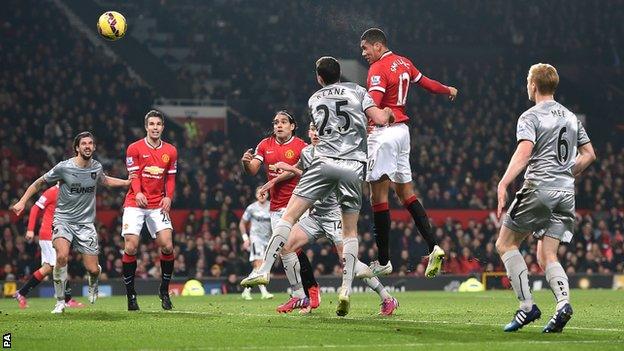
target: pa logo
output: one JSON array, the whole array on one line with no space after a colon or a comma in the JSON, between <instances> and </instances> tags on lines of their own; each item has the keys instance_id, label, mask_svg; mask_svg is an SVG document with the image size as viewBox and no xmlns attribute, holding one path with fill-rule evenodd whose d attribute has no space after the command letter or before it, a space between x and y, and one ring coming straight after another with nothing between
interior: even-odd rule
<instances>
[{"instance_id":1,"label":"pa logo","mask_svg":"<svg viewBox=\"0 0 624 351\"><path fill-rule=\"evenodd\" d=\"M5 348L11 348L11 333L8 333L3 335L3 342L2 347Z\"/></svg>"}]
</instances>

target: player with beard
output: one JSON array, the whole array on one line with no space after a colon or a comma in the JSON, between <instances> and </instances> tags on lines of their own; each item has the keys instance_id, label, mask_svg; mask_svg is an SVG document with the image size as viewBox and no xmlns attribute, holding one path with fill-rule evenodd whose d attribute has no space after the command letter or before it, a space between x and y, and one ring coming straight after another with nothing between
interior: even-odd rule
<instances>
[{"instance_id":1,"label":"player with beard","mask_svg":"<svg viewBox=\"0 0 624 351\"><path fill-rule=\"evenodd\" d=\"M94 224L96 213L96 190L98 184L110 187L126 187L130 185L131 180L123 180L105 175L101 164L92 158L93 154L96 149L95 140L91 132L81 132L74 139L73 146L76 156L60 162L49 171L30 185L23 196L11 209L17 216L22 213L28 200L47 184L53 184L60 183L57 205L54 215L52 240L56 253L56 264L53 270L53 275L55 294L57 301L53 313L63 313L66 306L65 295L67 276L67 263L70 249L73 245L74 250L81 253L85 267L88 272L88 301L94 304L98 296L98 279L101 272L101 268L98 263L99 246L97 233Z\"/></svg>"}]
</instances>

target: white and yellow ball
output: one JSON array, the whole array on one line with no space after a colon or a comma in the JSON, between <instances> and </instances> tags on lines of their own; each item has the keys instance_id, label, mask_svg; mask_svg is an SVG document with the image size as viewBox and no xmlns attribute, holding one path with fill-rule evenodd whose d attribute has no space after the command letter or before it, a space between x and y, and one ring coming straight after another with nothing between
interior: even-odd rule
<instances>
[{"instance_id":1,"label":"white and yellow ball","mask_svg":"<svg viewBox=\"0 0 624 351\"><path fill-rule=\"evenodd\" d=\"M97 23L97 27L99 34L103 37L108 40L114 41L121 38L125 35L127 28L127 24L126 20L124 16L118 12L114 11L107 11L100 16Z\"/></svg>"}]
</instances>

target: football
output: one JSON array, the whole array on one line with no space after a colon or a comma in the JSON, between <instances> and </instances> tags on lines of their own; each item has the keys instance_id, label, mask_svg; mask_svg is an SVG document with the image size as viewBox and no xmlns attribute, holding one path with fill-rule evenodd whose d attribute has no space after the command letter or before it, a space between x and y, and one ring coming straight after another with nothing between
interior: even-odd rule
<instances>
[{"instance_id":1,"label":"football","mask_svg":"<svg viewBox=\"0 0 624 351\"><path fill-rule=\"evenodd\" d=\"M108 40L114 41L121 38L125 35L127 28L127 24L126 20L124 16L118 12L114 11L107 11L100 16L97 23L97 28L100 35L104 38Z\"/></svg>"}]
</instances>

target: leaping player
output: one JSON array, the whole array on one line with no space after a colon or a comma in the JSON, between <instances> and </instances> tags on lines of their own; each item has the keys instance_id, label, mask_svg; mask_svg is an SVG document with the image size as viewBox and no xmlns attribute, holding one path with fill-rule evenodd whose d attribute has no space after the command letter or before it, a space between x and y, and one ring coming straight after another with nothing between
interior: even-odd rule
<instances>
[{"instance_id":1,"label":"leaping player","mask_svg":"<svg viewBox=\"0 0 624 351\"><path fill-rule=\"evenodd\" d=\"M269 273L270 268L286 243L295 222L317 201L334 193L341 207L343 242L343 278L338 298L337 315L344 316L349 313L352 281L355 275L358 253L357 222L362 201L362 183L365 171L367 130L368 118L375 124L385 125L392 119L392 111L388 109L380 110L375 104L365 89L353 83L340 83L341 70L338 61L332 57L323 57L316 61L316 78L322 88L313 94L308 102L314 124L318 130L319 142L315 149L315 157L308 170L304 173L296 187L285 211L275 228L267 249L268 254L261 268L244 279L241 284L252 285L267 284L270 278Z\"/></svg>"},{"instance_id":2,"label":"leaping player","mask_svg":"<svg viewBox=\"0 0 624 351\"><path fill-rule=\"evenodd\" d=\"M367 81L368 91L377 106L381 108L389 107L395 115L395 122L388 126L374 126L368 138L368 170L366 179L370 184L375 236L378 249L378 260L371 263L371 269L375 275L386 275L392 273L389 248L390 215L388 203L388 194L392 183L400 200L412 216L418 230L427 243L430 252L428 264L425 273L427 277L434 277L439 273L445 253L437 244L435 236L424 208L415 195L411 182L412 176L410 161L410 135L407 123L409 119L405 111L408 92L411 83L415 83L431 93L448 95L450 100L454 100L458 92L456 88L444 85L423 75L408 58L397 55L388 49L386 36L381 29L371 28L362 33L361 42L362 55L370 65Z\"/></svg>"},{"instance_id":3,"label":"leaping player","mask_svg":"<svg viewBox=\"0 0 624 351\"><path fill-rule=\"evenodd\" d=\"M287 242L281 252L282 262L291 286L292 294L291 299L286 303L281 305L276 309L280 313L287 313L299 307L304 312L308 303L307 299L301 285L300 268L294 252L305 245L324 237L331 241L336 248L338 256L342 258L343 245L342 240L342 229L341 210L334 193L323 199L316 201L308 216L304 216L301 220L294 225ZM311 165L314 158L314 148L319 141L315 125L311 123L308 133L311 143L302 150L300 160L295 167L282 162L276 164L276 168L284 171L296 173L300 177ZM388 316L393 314L399 304L396 298L392 297L377 277L363 278L366 284L379 295L381 301L379 314ZM355 273L357 277L360 273L369 274L370 270L367 265L358 260L356 264Z\"/></svg>"},{"instance_id":4,"label":"leaping player","mask_svg":"<svg viewBox=\"0 0 624 351\"><path fill-rule=\"evenodd\" d=\"M139 310L134 283L136 269L137 265L136 256L139 243L139 236L145 223L150 234L160 249L161 281L159 289L159 296L163 310L171 310L173 306L169 294L169 283L172 277L174 265L173 242L172 236L173 230L169 214L175 190L175 177L177 170L177 149L173 145L163 141L161 137L164 127L164 116L160 111L152 110L144 116L144 124L147 136L129 145L127 149L126 162L127 170L133 178L124 203L122 236L124 237L123 276L127 294L128 310L132 311Z\"/></svg>"}]
</instances>

